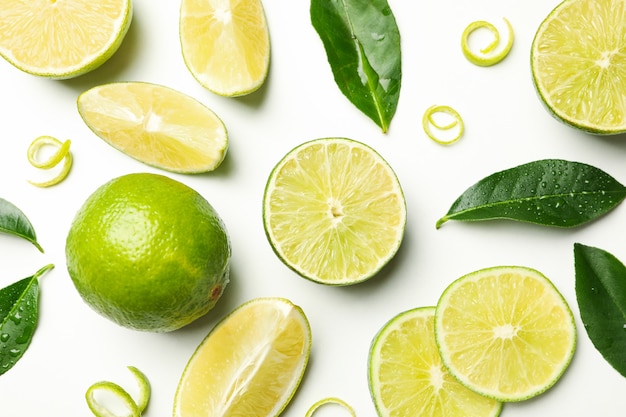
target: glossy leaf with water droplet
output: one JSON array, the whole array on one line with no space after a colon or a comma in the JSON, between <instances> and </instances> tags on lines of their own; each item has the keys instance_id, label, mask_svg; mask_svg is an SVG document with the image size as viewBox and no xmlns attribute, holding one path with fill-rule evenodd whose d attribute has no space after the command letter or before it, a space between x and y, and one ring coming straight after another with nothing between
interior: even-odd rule
<instances>
[{"instance_id":1,"label":"glossy leaf with water droplet","mask_svg":"<svg viewBox=\"0 0 626 417\"><path fill-rule=\"evenodd\" d=\"M53 265L47 265L30 277L22 279L0 290L0 376L11 369L23 355L31 342L37 325L39 313L39 287L38 278L47 271L53 268Z\"/></svg>"},{"instance_id":2,"label":"glossy leaf with water droplet","mask_svg":"<svg viewBox=\"0 0 626 417\"><path fill-rule=\"evenodd\" d=\"M44 251L37 241L35 230L29 220L21 210L13 204L4 199L0 198L0 232L11 234L28 240L38 248L40 252Z\"/></svg>"},{"instance_id":3,"label":"glossy leaf with water droplet","mask_svg":"<svg viewBox=\"0 0 626 417\"><path fill-rule=\"evenodd\" d=\"M486 177L470 187L453 203L447 214L436 222L437 229L448 220L473 221L496 219L507 219L555 227L574 227L595 219L605 214L621 203L626 196L626 187L604 171L587 164L556 159L546 159L532 162L498 172Z\"/></svg>"},{"instance_id":4,"label":"glossy leaf with water droplet","mask_svg":"<svg viewBox=\"0 0 626 417\"><path fill-rule=\"evenodd\" d=\"M601 249L576 243L574 248L576 283L576 295L582 321L589 337L595 347L610 365L622 375L626 377L626 312L626 266L613 255Z\"/></svg>"},{"instance_id":5,"label":"glossy leaf with water droplet","mask_svg":"<svg viewBox=\"0 0 626 417\"><path fill-rule=\"evenodd\" d=\"M311 0L310 9L311 22L321 39L336 83L343 94L361 111L376 123L386 133L397 108L401 84L401 59L400 36L396 21L387 0Z\"/></svg>"}]
</instances>

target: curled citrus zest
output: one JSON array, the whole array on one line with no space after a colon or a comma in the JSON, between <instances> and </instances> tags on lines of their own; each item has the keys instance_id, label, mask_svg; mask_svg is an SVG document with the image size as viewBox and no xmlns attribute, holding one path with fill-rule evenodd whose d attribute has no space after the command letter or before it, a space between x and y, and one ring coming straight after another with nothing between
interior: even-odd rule
<instances>
[{"instance_id":1,"label":"curled citrus zest","mask_svg":"<svg viewBox=\"0 0 626 417\"><path fill-rule=\"evenodd\" d=\"M59 183L67 176L71 168L72 162L72 156L69 150L71 143L70 139L62 142L55 138L50 136L40 136L33 141L28 148L27 155L28 160L31 165L37 168L44 169L49 169L53 168L63 161L63 166L57 175L48 181L40 182L28 181L32 184L39 187L48 187ZM42 161L37 160L37 155L40 149L45 146L53 146L57 148L55 152L46 159Z\"/></svg>"},{"instance_id":2,"label":"curled citrus zest","mask_svg":"<svg viewBox=\"0 0 626 417\"><path fill-rule=\"evenodd\" d=\"M86 398L88 406L95 416L100 417L120 417L112 412L106 407L101 405L96 399L95 396L96 391L105 391L113 395L130 414L130 417L140 417L141 415L137 405L132 398L129 393L125 391L122 387L112 382L106 381L101 381L93 384L89 387L86 393ZM126 413L122 415L129 416Z\"/></svg>"},{"instance_id":3,"label":"curled citrus zest","mask_svg":"<svg viewBox=\"0 0 626 417\"><path fill-rule=\"evenodd\" d=\"M513 45L514 38L514 34L512 26L506 18L503 18L508 29L508 33L507 42L501 50L497 53L493 53L500 44L500 34L498 30L492 23L485 21L476 21L469 24L463 32L461 42L462 50L466 58L471 62L476 65L485 67L497 64L505 58L509 53ZM486 46L477 53L471 50L468 42L471 34L476 30L481 28L489 30L493 36L493 40Z\"/></svg>"},{"instance_id":4,"label":"curled citrus zest","mask_svg":"<svg viewBox=\"0 0 626 417\"><path fill-rule=\"evenodd\" d=\"M140 417L147 406L151 395L151 388L147 377L135 367L127 366L135 378L139 388L138 400L136 402L129 393L116 383L105 381L96 382L89 387L85 395L88 406L95 416L100 417L120 417L97 401L95 393L100 390L112 395L130 414L122 414L126 417Z\"/></svg>"},{"instance_id":5,"label":"curled citrus zest","mask_svg":"<svg viewBox=\"0 0 626 417\"><path fill-rule=\"evenodd\" d=\"M127 367L134 376L136 380L139 390L137 405L141 414L145 410L148 404L150 398L151 392L151 387L147 378L140 370L132 366Z\"/></svg>"},{"instance_id":6,"label":"curled citrus zest","mask_svg":"<svg viewBox=\"0 0 626 417\"><path fill-rule=\"evenodd\" d=\"M464 124L463 120L457 111L452 108L452 107L444 105L433 105L426 110L423 116L422 122L423 128L428 137L439 144L445 145L449 145L459 140L462 136L464 132ZM432 131L431 126L441 131L457 128L457 134L453 137L451 139L445 140L438 138ZM437 122L433 116L435 113L444 113L452 117L452 120L448 123L442 124Z\"/></svg>"},{"instance_id":7,"label":"curled citrus zest","mask_svg":"<svg viewBox=\"0 0 626 417\"><path fill-rule=\"evenodd\" d=\"M337 404L343 407L348 410L348 411L352 417L356 417L356 414L353 408L349 404L342 400L338 398L334 397L328 397L330 398L325 398L318 401L312 405L306 413L305 417L310 417L322 406L326 404Z\"/></svg>"}]
</instances>

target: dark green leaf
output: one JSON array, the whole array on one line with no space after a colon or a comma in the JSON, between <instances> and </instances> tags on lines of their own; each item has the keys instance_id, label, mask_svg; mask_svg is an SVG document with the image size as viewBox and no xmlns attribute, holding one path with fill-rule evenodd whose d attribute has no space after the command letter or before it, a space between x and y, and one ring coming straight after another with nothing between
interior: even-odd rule
<instances>
[{"instance_id":1,"label":"dark green leaf","mask_svg":"<svg viewBox=\"0 0 626 417\"><path fill-rule=\"evenodd\" d=\"M495 219L508 219L556 227L573 227L590 221L610 211L626 197L626 187L602 170L586 164L554 159L546 159L525 164L490 175L467 189L452 205L447 214L436 223L437 228L449 220L473 221Z\"/></svg>"},{"instance_id":2,"label":"dark green leaf","mask_svg":"<svg viewBox=\"0 0 626 417\"><path fill-rule=\"evenodd\" d=\"M337 85L341 91L353 104L386 132L397 108L401 84L401 59L400 34L392 11L386 0L311 0L310 14L312 24L322 41Z\"/></svg>"},{"instance_id":3,"label":"dark green leaf","mask_svg":"<svg viewBox=\"0 0 626 417\"><path fill-rule=\"evenodd\" d=\"M36 328L39 314L38 306L39 290L38 277L47 271L53 268L53 265L47 265L39 270L32 276L18 281L0 290L0 376L11 369L23 355L30 344Z\"/></svg>"},{"instance_id":4,"label":"dark green leaf","mask_svg":"<svg viewBox=\"0 0 626 417\"><path fill-rule=\"evenodd\" d=\"M21 210L11 203L4 199L0 198L0 232L11 234L26 239L32 243L42 252L44 251L37 241L35 231L31 223Z\"/></svg>"},{"instance_id":5,"label":"dark green leaf","mask_svg":"<svg viewBox=\"0 0 626 417\"><path fill-rule=\"evenodd\" d=\"M622 375L626 377L626 267L613 255L603 250L576 243L574 247L576 282L576 294L582 321L589 337L595 347L602 355L608 363Z\"/></svg>"}]
</instances>

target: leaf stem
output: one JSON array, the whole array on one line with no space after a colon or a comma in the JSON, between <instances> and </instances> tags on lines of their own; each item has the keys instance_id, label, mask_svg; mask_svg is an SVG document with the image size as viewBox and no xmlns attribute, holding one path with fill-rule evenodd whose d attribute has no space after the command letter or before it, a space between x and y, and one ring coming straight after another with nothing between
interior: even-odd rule
<instances>
[{"instance_id":1,"label":"leaf stem","mask_svg":"<svg viewBox=\"0 0 626 417\"><path fill-rule=\"evenodd\" d=\"M49 264L39 269L33 276L33 278L38 278L44 274L48 271L54 268L54 264Z\"/></svg>"}]
</instances>

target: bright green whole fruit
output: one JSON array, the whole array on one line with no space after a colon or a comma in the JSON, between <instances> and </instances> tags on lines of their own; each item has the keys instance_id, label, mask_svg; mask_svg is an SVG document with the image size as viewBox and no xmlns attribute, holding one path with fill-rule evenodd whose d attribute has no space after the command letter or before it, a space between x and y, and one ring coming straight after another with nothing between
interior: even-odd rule
<instances>
[{"instance_id":1,"label":"bright green whole fruit","mask_svg":"<svg viewBox=\"0 0 626 417\"><path fill-rule=\"evenodd\" d=\"M169 177L148 173L136 173L115 178L100 187L87 199L74 218L66 240L66 258L69 275L82 298L95 311L121 325L132 329L157 332L168 332L184 326L204 315L215 306L228 282L231 251L230 242L225 225L211 205L195 190Z\"/></svg>"}]
</instances>

